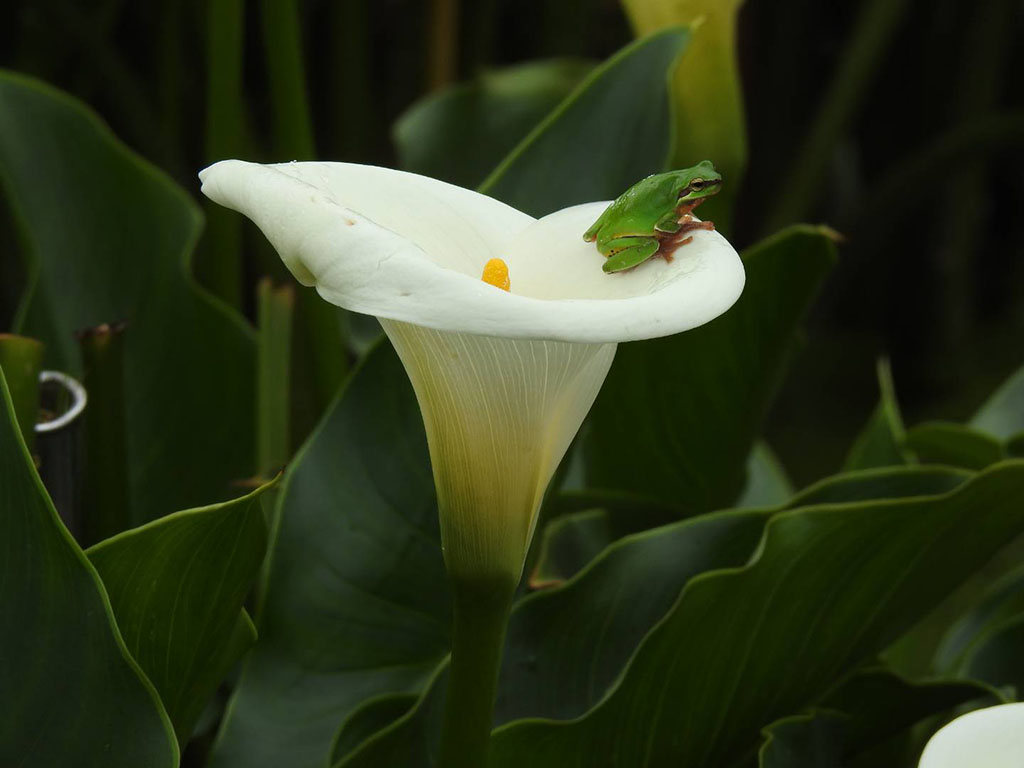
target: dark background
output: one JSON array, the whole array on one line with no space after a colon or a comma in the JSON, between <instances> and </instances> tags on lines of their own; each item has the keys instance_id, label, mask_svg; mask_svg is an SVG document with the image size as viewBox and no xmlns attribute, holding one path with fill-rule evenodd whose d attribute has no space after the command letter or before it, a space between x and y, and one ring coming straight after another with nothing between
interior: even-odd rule
<instances>
[{"instance_id":1,"label":"dark background","mask_svg":"<svg viewBox=\"0 0 1024 768\"><path fill-rule=\"evenodd\" d=\"M783 222L768 221L779 195L788 190L794 165L819 127L832 126L815 157L821 179L797 219L828 223L845 236L840 262L809 320L807 336L770 418L768 437L799 484L837 469L848 445L876 401L875 358L889 355L906 421L966 417L999 382L1024 362L1024 196L1024 5L1018 0L863 0L832 4L814 0L747 0L741 14L739 54L746 98L750 153L732 240L743 248ZM631 30L616 0L433 0L310 0L299 4L316 157L395 165L389 126L435 79L464 80L483 68L554 56L602 59L632 39ZM207 163L207 41L210 13L222 0L68 2L60 0L8 0L0 30L0 65L40 77L90 103L122 139L197 195L196 171ZM288 160L273 145L259 2L246 2L243 133L234 155L265 160ZM9 256L18 244L5 211L0 213L0 329L10 325L22 279ZM457 21L443 51L432 43L434 13L452 10ZM247 262L247 277L253 285L262 267ZM243 300L251 312L251 284ZM202 244L196 270L202 275Z\"/></svg>"}]
</instances>

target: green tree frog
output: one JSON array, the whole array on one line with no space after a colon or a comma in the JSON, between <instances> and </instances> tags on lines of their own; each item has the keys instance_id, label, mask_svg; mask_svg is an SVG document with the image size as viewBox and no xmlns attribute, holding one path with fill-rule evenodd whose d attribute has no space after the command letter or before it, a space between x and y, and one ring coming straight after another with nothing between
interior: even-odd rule
<instances>
[{"instance_id":1,"label":"green tree frog","mask_svg":"<svg viewBox=\"0 0 1024 768\"><path fill-rule=\"evenodd\" d=\"M673 251L694 239L687 232L700 229L714 230L713 222L694 220L691 213L702 201L718 192L722 180L710 161L703 161L694 167L650 176L636 183L611 204L583 236L588 243L596 240L597 249L607 258L602 268L607 274L631 269L658 254L671 261Z\"/></svg>"}]
</instances>

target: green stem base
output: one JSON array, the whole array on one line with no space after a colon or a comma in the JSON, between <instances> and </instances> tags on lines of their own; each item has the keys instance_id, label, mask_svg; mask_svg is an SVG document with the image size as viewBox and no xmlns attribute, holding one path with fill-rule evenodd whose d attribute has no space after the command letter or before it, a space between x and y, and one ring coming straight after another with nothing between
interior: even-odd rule
<instances>
[{"instance_id":1,"label":"green stem base","mask_svg":"<svg viewBox=\"0 0 1024 768\"><path fill-rule=\"evenodd\" d=\"M494 705L506 630L514 591L505 588L488 591L456 589L454 602L453 647L438 763L439 768L486 768Z\"/></svg>"}]
</instances>

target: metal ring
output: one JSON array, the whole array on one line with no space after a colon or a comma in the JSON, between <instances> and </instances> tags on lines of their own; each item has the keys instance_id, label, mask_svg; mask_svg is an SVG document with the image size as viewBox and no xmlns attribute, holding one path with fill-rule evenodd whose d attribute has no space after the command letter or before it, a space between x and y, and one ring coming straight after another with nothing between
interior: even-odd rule
<instances>
[{"instance_id":1,"label":"metal ring","mask_svg":"<svg viewBox=\"0 0 1024 768\"><path fill-rule=\"evenodd\" d=\"M77 380L63 373L56 371L41 371L39 378L40 385L50 382L55 382L71 394L72 400L71 404L66 411L53 420L37 423L35 427L35 433L46 433L58 431L73 422L85 409L87 402L87 394L85 389Z\"/></svg>"}]
</instances>

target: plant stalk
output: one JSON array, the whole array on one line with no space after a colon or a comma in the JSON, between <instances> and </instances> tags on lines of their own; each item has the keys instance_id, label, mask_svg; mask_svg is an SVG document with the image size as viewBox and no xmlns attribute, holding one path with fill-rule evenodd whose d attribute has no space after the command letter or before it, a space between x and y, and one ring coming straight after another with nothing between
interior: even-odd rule
<instances>
[{"instance_id":1,"label":"plant stalk","mask_svg":"<svg viewBox=\"0 0 1024 768\"><path fill-rule=\"evenodd\" d=\"M481 589L477 586L455 585L452 654L438 762L439 768L483 768L487 765L491 727L506 630L515 588Z\"/></svg>"}]
</instances>

